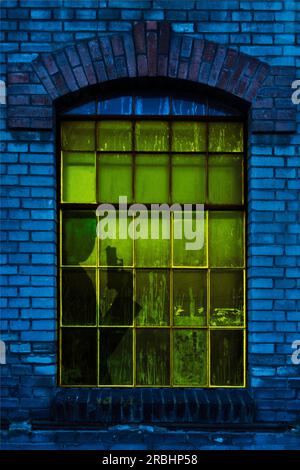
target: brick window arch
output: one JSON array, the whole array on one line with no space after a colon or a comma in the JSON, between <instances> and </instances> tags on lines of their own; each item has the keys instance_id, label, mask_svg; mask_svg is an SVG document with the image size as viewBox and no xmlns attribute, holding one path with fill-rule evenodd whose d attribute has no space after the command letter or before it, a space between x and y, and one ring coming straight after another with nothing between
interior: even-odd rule
<instances>
[{"instance_id":1,"label":"brick window arch","mask_svg":"<svg viewBox=\"0 0 300 470\"><path fill-rule=\"evenodd\" d=\"M8 87L8 95L16 95L22 86L22 99L11 98L8 103L8 123L10 128L53 129L54 108L53 104L64 100L73 99L88 87L103 86L111 82L127 78L148 77L173 78L188 81L189 85L199 84L213 88L217 92L222 92L230 97L239 99L251 106L251 131L295 131L294 108L287 102L283 103L288 113L288 119L283 119L283 112L276 112L272 117L272 123L264 118L270 115L269 105L265 98L266 78L278 74L278 70L251 56L238 52L225 45L171 32L170 23L151 21L136 23L132 32L107 36L101 36L82 41L51 53L41 54L31 63L24 68L11 66ZM278 92L278 98L285 98L286 88L282 86Z\"/></svg>"}]
</instances>

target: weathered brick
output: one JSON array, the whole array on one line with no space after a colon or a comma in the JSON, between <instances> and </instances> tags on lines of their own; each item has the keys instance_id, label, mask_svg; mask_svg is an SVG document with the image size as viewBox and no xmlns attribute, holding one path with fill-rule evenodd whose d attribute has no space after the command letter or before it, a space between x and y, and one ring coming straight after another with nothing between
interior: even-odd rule
<instances>
[{"instance_id":1,"label":"weathered brick","mask_svg":"<svg viewBox=\"0 0 300 470\"><path fill-rule=\"evenodd\" d=\"M85 71L85 74L87 78L90 85L98 83L97 82L95 73L87 45L83 43L79 44L78 43L77 50L78 50L81 61L82 64Z\"/></svg>"},{"instance_id":2,"label":"weathered brick","mask_svg":"<svg viewBox=\"0 0 300 470\"><path fill-rule=\"evenodd\" d=\"M146 44L145 27L143 23L137 23L134 27L134 37L136 54L141 54L146 53Z\"/></svg>"},{"instance_id":3,"label":"weathered brick","mask_svg":"<svg viewBox=\"0 0 300 470\"><path fill-rule=\"evenodd\" d=\"M152 31L154 32L149 31L148 33L147 31L147 48L148 66L149 76L156 76L157 72L157 32Z\"/></svg>"}]
</instances>

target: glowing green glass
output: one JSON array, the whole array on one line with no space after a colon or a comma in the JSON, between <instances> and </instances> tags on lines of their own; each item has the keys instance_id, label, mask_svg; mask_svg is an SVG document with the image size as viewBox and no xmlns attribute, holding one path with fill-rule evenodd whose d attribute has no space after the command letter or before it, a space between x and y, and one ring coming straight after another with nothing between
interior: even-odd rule
<instances>
[{"instance_id":1,"label":"glowing green glass","mask_svg":"<svg viewBox=\"0 0 300 470\"><path fill-rule=\"evenodd\" d=\"M101 151L130 151L132 148L132 123L129 121L103 121L99 122L97 127L98 145L98 149Z\"/></svg>"},{"instance_id":2,"label":"glowing green glass","mask_svg":"<svg viewBox=\"0 0 300 470\"><path fill-rule=\"evenodd\" d=\"M207 261L206 250L206 217L205 213L196 217L195 213L185 211L184 213L177 212L175 211L173 215L173 266L206 266Z\"/></svg>"},{"instance_id":3,"label":"glowing green glass","mask_svg":"<svg viewBox=\"0 0 300 470\"><path fill-rule=\"evenodd\" d=\"M136 329L136 379L138 385L169 385L170 381L170 334L169 329L156 329L149 328L145 329Z\"/></svg>"},{"instance_id":4,"label":"glowing green glass","mask_svg":"<svg viewBox=\"0 0 300 470\"><path fill-rule=\"evenodd\" d=\"M214 152L243 152L243 124L239 122L217 122L209 124L209 151Z\"/></svg>"},{"instance_id":5,"label":"glowing green glass","mask_svg":"<svg viewBox=\"0 0 300 470\"><path fill-rule=\"evenodd\" d=\"M242 326L244 321L244 295L243 288L244 282L242 270L211 270L210 279L210 290L211 294L210 305L210 324L213 326Z\"/></svg>"},{"instance_id":6,"label":"glowing green glass","mask_svg":"<svg viewBox=\"0 0 300 470\"><path fill-rule=\"evenodd\" d=\"M136 319L136 324L142 326L146 325L149 326L164 326L169 325L169 284L170 282L168 272L167 270L136 270L136 307L138 311Z\"/></svg>"},{"instance_id":7,"label":"glowing green glass","mask_svg":"<svg viewBox=\"0 0 300 470\"><path fill-rule=\"evenodd\" d=\"M62 123L61 131L62 141L62 146L63 150L68 150L79 151L83 150L87 151L95 149L95 122L87 122L69 121Z\"/></svg>"},{"instance_id":8,"label":"glowing green glass","mask_svg":"<svg viewBox=\"0 0 300 470\"><path fill-rule=\"evenodd\" d=\"M210 265L213 267L243 267L244 263L244 217L242 212L238 211L234 212L217 211L209 213L209 255Z\"/></svg>"},{"instance_id":9,"label":"glowing green glass","mask_svg":"<svg viewBox=\"0 0 300 470\"><path fill-rule=\"evenodd\" d=\"M198 122L189 122L183 121L181 122L174 122L172 125L172 150L175 152L206 152L206 124Z\"/></svg>"},{"instance_id":10,"label":"glowing green glass","mask_svg":"<svg viewBox=\"0 0 300 470\"><path fill-rule=\"evenodd\" d=\"M95 174L95 157L94 153L85 153L63 152L62 162L63 160L63 181L62 185L63 189L63 202L86 203L95 202L95 185L96 181Z\"/></svg>"},{"instance_id":11,"label":"glowing green glass","mask_svg":"<svg viewBox=\"0 0 300 470\"><path fill-rule=\"evenodd\" d=\"M173 321L175 326L206 326L207 287L206 272L198 270L179 270L175 269L173 273Z\"/></svg>"},{"instance_id":12,"label":"glowing green glass","mask_svg":"<svg viewBox=\"0 0 300 470\"><path fill-rule=\"evenodd\" d=\"M126 217L126 212L122 211L109 212L109 218L106 213L104 216L99 217L98 231L99 245L99 262L100 266L133 266L133 240L132 236L133 232L133 222L131 217ZM114 250L114 256L110 257L111 250Z\"/></svg>"},{"instance_id":13,"label":"glowing green glass","mask_svg":"<svg viewBox=\"0 0 300 470\"><path fill-rule=\"evenodd\" d=\"M209 174L208 183L209 201L214 204L242 204L243 200L242 168L243 162L242 155L209 155L208 164L208 170Z\"/></svg>"},{"instance_id":14,"label":"glowing green glass","mask_svg":"<svg viewBox=\"0 0 300 470\"><path fill-rule=\"evenodd\" d=\"M144 218L139 221L135 218L136 228L136 232L141 234L140 238L135 240L135 262L137 267L168 267L170 264L170 224L168 220L160 218L152 220L142 213ZM151 230L155 230L155 238L150 238Z\"/></svg>"},{"instance_id":15,"label":"glowing green glass","mask_svg":"<svg viewBox=\"0 0 300 470\"><path fill-rule=\"evenodd\" d=\"M87 265L96 266L96 217L94 213L90 211L69 211L64 213L63 212L62 227L62 263L66 265Z\"/></svg>"},{"instance_id":16,"label":"glowing green glass","mask_svg":"<svg viewBox=\"0 0 300 470\"><path fill-rule=\"evenodd\" d=\"M136 141L136 151L150 151L163 152L168 151L169 145L169 127L168 123L160 121L161 122L153 121L144 121L136 123L136 133L135 137Z\"/></svg>"},{"instance_id":17,"label":"glowing green glass","mask_svg":"<svg viewBox=\"0 0 300 470\"><path fill-rule=\"evenodd\" d=\"M100 202L115 203L119 203L119 196L126 196L128 200L128 204L132 202L132 156L129 154L101 154L98 160L98 187L99 194L98 199Z\"/></svg>"},{"instance_id":18,"label":"glowing green glass","mask_svg":"<svg viewBox=\"0 0 300 470\"><path fill-rule=\"evenodd\" d=\"M188 203L205 203L206 193L206 164L204 156L190 155L183 155L174 154L172 157L172 202L183 204L181 202Z\"/></svg>"},{"instance_id":19,"label":"glowing green glass","mask_svg":"<svg viewBox=\"0 0 300 470\"><path fill-rule=\"evenodd\" d=\"M174 385L183 386L205 386L207 383L207 332L202 330L188 329L190 330L181 329L179 330L173 330L174 339L173 356L174 378Z\"/></svg>"},{"instance_id":20,"label":"glowing green glass","mask_svg":"<svg viewBox=\"0 0 300 470\"><path fill-rule=\"evenodd\" d=\"M168 202L169 192L169 169L168 167L169 159L168 155L146 155L138 154L136 157L135 182L135 198L137 203L163 203Z\"/></svg>"}]
</instances>

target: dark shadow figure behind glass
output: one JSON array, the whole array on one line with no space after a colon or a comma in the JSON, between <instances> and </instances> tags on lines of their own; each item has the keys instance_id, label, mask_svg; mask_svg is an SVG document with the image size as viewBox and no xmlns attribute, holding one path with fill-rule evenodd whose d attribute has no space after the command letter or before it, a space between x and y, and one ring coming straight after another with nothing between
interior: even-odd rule
<instances>
[{"instance_id":1,"label":"dark shadow figure behind glass","mask_svg":"<svg viewBox=\"0 0 300 470\"><path fill-rule=\"evenodd\" d=\"M132 325L133 321L133 313L136 317L141 309L141 306L133 300L133 275L131 271L123 269L123 260L118 258L116 248L108 246L106 250L107 265L116 267L107 270L107 288L115 291L116 295L110 307L104 312L100 312L101 318L102 325ZM110 335L108 344L107 339L102 341L102 346L100 343L100 381L104 384L112 384L112 380L108 365L109 363L109 355L113 353L118 347L127 332L127 328L119 328ZM103 334L105 334L105 329L102 329Z\"/></svg>"},{"instance_id":2,"label":"dark shadow figure behind glass","mask_svg":"<svg viewBox=\"0 0 300 470\"><path fill-rule=\"evenodd\" d=\"M108 246L106 250L107 265L113 267L102 270L107 273L106 287L110 290L114 290L116 294L112 303L106 311L100 311L99 324L107 326L128 326L133 324L133 312L136 317L141 309L140 305L133 301L133 272L123 269L123 260L118 258L116 248ZM64 271L63 294L64 325L94 325L97 302L95 283L89 275L87 270L82 267ZM100 385L114 385L109 366L110 357L117 349L127 332L127 328L109 328L110 335L106 335L106 328L101 328L100 341ZM89 362L90 355L95 348L91 345L84 345L83 352L82 345L74 344L68 352L73 358L66 358L66 365L76 357L80 360L82 368L86 363L86 370L82 370L82 381L91 383L89 379L83 379L89 375L94 375ZM90 244L85 240L76 239L80 250L78 262L86 261L93 249L94 241ZM82 354L86 354L86 359L82 361ZM77 238L78 232L73 238ZM70 271L72 275L68 278Z\"/></svg>"}]
</instances>

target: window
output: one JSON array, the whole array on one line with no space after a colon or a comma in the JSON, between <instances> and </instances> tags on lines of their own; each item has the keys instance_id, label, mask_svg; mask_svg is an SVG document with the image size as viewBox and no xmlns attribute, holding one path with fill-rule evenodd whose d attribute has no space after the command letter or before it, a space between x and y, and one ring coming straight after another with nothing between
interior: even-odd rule
<instances>
[{"instance_id":1,"label":"window","mask_svg":"<svg viewBox=\"0 0 300 470\"><path fill-rule=\"evenodd\" d=\"M60 386L112 387L245 387L245 228L244 183L244 120L236 111L207 99L196 100L188 96L157 96L141 93L127 96L114 96L80 105L62 114L60 118L61 137L60 230L60 304L59 308L60 352ZM191 251L185 249L185 240L163 239L134 240L117 237L113 240L102 240L95 236L100 216L96 216L97 205L104 202L117 206L120 195L127 197L128 203L137 202L148 206L152 203L189 203L193 205L190 214L193 220L195 203L203 203L205 208L205 240L202 249ZM173 212L170 222L170 230L173 235L176 219Z\"/></svg>"}]
</instances>

